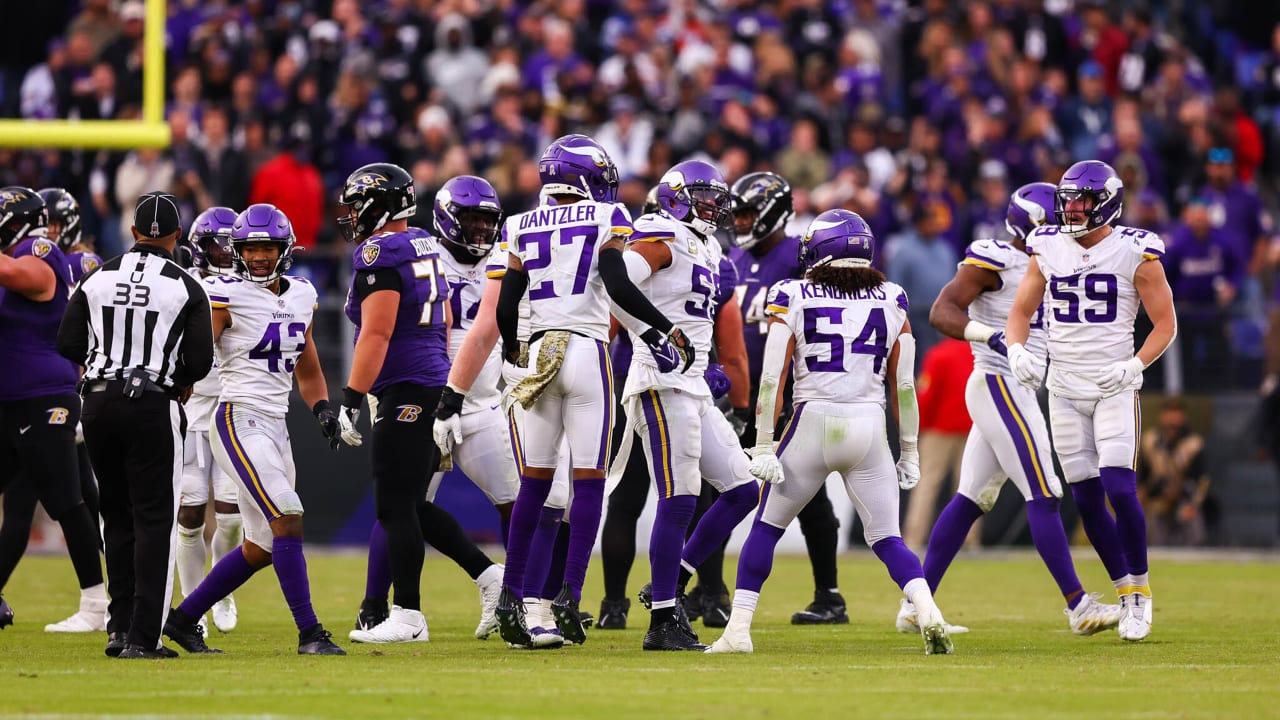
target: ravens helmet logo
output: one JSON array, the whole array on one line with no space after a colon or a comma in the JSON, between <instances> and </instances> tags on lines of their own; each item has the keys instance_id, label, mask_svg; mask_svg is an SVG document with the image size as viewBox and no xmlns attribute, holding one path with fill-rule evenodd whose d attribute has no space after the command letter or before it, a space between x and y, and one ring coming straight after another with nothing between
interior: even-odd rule
<instances>
[{"instance_id":1,"label":"ravens helmet logo","mask_svg":"<svg viewBox=\"0 0 1280 720\"><path fill-rule=\"evenodd\" d=\"M0 209L3 209L14 203L19 202L23 199L21 194L15 191L9 190L7 191L0 192Z\"/></svg>"},{"instance_id":2,"label":"ravens helmet logo","mask_svg":"<svg viewBox=\"0 0 1280 720\"><path fill-rule=\"evenodd\" d=\"M370 189L382 187L389 180L386 176L380 173L371 172L358 176L351 181L352 188L357 191L364 191Z\"/></svg>"}]
</instances>

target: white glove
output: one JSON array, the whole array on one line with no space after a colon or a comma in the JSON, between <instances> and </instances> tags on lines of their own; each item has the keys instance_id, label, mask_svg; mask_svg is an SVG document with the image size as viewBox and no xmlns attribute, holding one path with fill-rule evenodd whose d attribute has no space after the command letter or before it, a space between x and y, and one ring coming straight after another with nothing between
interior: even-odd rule
<instances>
[{"instance_id":1,"label":"white glove","mask_svg":"<svg viewBox=\"0 0 1280 720\"><path fill-rule=\"evenodd\" d=\"M784 479L782 466L771 444L756 446L752 451L752 458L749 468L750 474L761 481L773 484L781 484Z\"/></svg>"},{"instance_id":2,"label":"white glove","mask_svg":"<svg viewBox=\"0 0 1280 720\"><path fill-rule=\"evenodd\" d=\"M84 437L83 426L81 422L77 422L75 429L75 441L77 445L84 444Z\"/></svg>"},{"instance_id":3,"label":"white glove","mask_svg":"<svg viewBox=\"0 0 1280 720\"><path fill-rule=\"evenodd\" d=\"M918 450L911 448L902 448L899 459L896 466L898 475L899 487L904 490L910 490L916 486L920 479L919 457Z\"/></svg>"},{"instance_id":4,"label":"white glove","mask_svg":"<svg viewBox=\"0 0 1280 720\"><path fill-rule=\"evenodd\" d=\"M1100 390L1109 395L1116 393L1126 388L1142 375L1146 365L1136 356L1126 361L1114 363L1101 371L1097 383Z\"/></svg>"},{"instance_id":5,"label":"white glove","mask_svg":"<svg viewBox=\"0 0 1280 720\"><path fill-rule=\"evenodd\" d=\"M452 455L454 445L463 443L463 437L461 431L461 415L455 414L445 419L436 419L433 426L433 439L443 455L448 456Z\"/></svg>"},{"instance_id":6,"label":"white glove","mask_svg":"<svg viewBox=\"0 0 1280 720\"><path fill-rule=\"evenodd\" d=\"M1038 390L1044 378L1046 367L1044 361L1030 352L1020 343L1008 344L1008 360L1014 376L1020 384L1033 391Z\"/></svg>"}]
</instances>

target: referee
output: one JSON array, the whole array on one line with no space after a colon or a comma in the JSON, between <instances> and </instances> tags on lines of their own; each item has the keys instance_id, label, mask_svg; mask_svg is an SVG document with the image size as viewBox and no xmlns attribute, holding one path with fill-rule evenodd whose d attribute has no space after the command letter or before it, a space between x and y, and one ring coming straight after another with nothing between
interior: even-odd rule
<instances>
[{"instance_id":1,"label":"referee","mask_svg":"<svg viewBox=\"0 0 1280 720\"><path fill-rule=\"evenodd\" d=\"M141 197L136 205L132 230L136 246L86 275L71 298L58 334L58 352L85 369L82 384L84 437L99 484L110 601L106 655L121 658L169 658L178 654L162 645L159 637L172 593L177 508L186 420L181 404L191 385L209 373L214 359L210 307L204 288L172 260L181 226L174 196L154 191Z\"/></svg>"}]
</instances>

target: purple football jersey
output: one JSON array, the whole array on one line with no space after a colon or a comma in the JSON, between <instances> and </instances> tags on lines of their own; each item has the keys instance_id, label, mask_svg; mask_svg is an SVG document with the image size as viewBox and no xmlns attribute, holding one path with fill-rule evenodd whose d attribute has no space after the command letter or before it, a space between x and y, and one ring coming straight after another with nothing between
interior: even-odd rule
<instances>
[{"instance_id":1,"label":"purple football jersey","mask_svg":"<svg viewBox=\"0 0 1280 720\"><path fill-rule=\"evenodd\" d=\"M68 260L55 243L43 238L27 238L16 245L12 254L15 259L30 255L42 260L52 268L56 277L55 296L49 301L35 302L16 292L0 289L0 402L75 392L79 371L73 364L59 355L56 349L56 336L68 301L71 282Z\"/></svg>"},{"instance_id":2,"label":"purple football jersey","mask_svg":"<svg viewBox=\"0 0 1280 720\"><path fill-rule=\"evenodd\" d=\"M346 315L356 327L357 339L361 328L361 307L354 289L363 272L391 269L398 271L401 286L399 306L394 328L380 373L369 391L375 395L392 384L406 382L429 386L442 386L446 383L450 367L446 322L446 307L449 301L449 289L437 243L425 230L411 228L404 232L386 232L374 236L357 246L353 260L353 275L346 305Z\"/></svg>"},{"instance_id":3,"label":"purple football jersey","mask_svg":"<svg viewBox=\"0 0 1280 720\"><path fill-rule=\"evenodd\" d=\"M75 252L66 255L69 268L72 287L76 286L88 272L102 265L103 261L101 257L95 253L91 252Z\"/></svg>"},{"instance_id":4,"label":"purple football jersey","mask_svg":"<svg viewBox=\"0 0 1280 720\"><path fill-rule=\"evenodd\" d=\"M744 319L744 337L748 359L750 376L753 385L758 382L761 373L767 330L768 318L765 313L765 305L770 288L779 281L802 277L803 269L799 259L799 237L788 237L759 257L748 250L732 249L730 255L737 272L737 293Z\"/></svg>"}]
</instances>

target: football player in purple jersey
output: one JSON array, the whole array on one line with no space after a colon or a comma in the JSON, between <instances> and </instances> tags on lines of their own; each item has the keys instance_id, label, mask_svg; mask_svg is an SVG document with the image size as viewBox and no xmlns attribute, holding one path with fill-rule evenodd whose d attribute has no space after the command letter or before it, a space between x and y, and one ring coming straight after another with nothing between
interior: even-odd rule
<instances>
[{"instance_id":1,"label":"football player in purple jersey","mask_svg":"<svg viewBox=\"0 0 1280 720\"><path fill-rule=\"evenodd\" d=\"M735 240L736 247L729 252L738 273L737 297L744 317L744 335L752 384L748 407L755 407L768 327L765 305L769 289L778 282L801 277L804 269L798 259L800 238L788 236L784 230L793 213L792 189L784 178L771 172L745 174L733 184ZM792 624L848 624L846 602L839 592L836 560L839 524L824 485L798 516L812 566L815 585L814 601L791 617ZM755 441L755 416L749 411L738 415L744 447L750 447ZM791 384L788 380L781 408L784 423L791 411Z\"/></svg>"},{"instance_id":2,"label":"football player in purple jersey","mask_svg":"<svg viewBox=\"0 0 1280 720\"><path fill-rule=\"evenodd\" d=\"M16 482L27 485L52 518L60 523L81 590L80 610L65 621L45 626L50 632L90 632L106 630L107 597L99 557L100 542L97 523L82 498L75 446L81 403L76 391L79 370L56 351L56 338L73 282L68 263L57 243L41 235L48 218L45 200L31 189L11 185L0 190L0 491L8 504L7 487ZM0 543L0 592L25 549L25 542ZM0 628L13 623L13 610L0 598ZM17 514L12 532L20 529L22 514Z\"/></svg>"}]
</instances>

